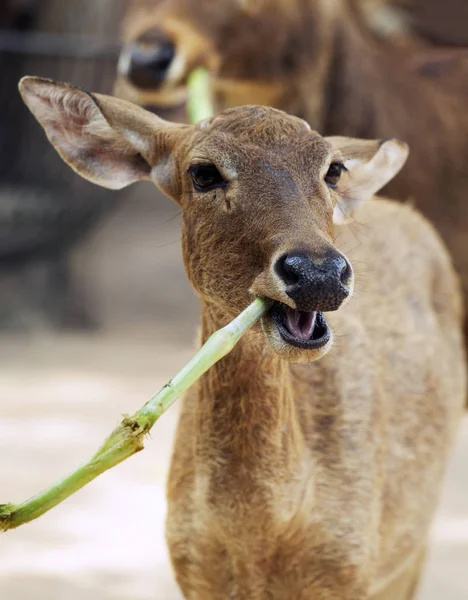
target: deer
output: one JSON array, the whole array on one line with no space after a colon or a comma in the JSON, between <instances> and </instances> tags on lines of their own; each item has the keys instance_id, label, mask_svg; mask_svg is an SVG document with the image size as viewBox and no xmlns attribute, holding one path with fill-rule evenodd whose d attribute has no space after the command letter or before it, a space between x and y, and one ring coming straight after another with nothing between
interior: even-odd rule
<instances>
[{"instance_id":1,"label":"deer","mask_svg":"<svg viewBox=\"0 0 468 600\"><path fill-rule=\"evenodd\" d=\"M407 166L383 192L394 200L414 203L438 229L454 258L456 270L461 274L465 302L468 294L468 211L465 206L468 189L466 158L468 154L468 51L463 49L431 48L410 34L400 12L394 23L401 23L386 37L381 30L379 36L361 16L365 9L377 24L380 7L390 11L389 0L283 0L164 0L150 3L137 0L130 3L122 34L125 44L121 55L114 92L118 96L146 107L176 106L186 99L187 74L196 66L205 66L212 74L212 89L216 111L247 104L268 105L305 119L315 129L326 135L342 135L368 139L394 137L403 139L412 147ZM461 0L449 0L463 11ZM460 11L454 11L450 19L457 19Z\"/></svg>"},{"instance_id":2,"label":"deer","mask_svg":"<svg viewBox=\"0 0 468 600\"><path fill-rule=\"evenodd\" d=\"M79 175L100 186L116 190L142 180L151 181L182 209L182 248L187 277L202 303L200 345L259 297L269 305L260 323L246 333L233 351L202 376L183 398L168 481L166 537L176 578L184 597L193 600L412 600L423 568L431 523L466 395L466 372L462 328L463 310L460 286L449 255L435 229L411 206L375 196L404 166L409 147L398 139L364 140L339 136L322 137L306 121L273 108L254 105L232 108L193 125L173 123L122 99L88 92L65 83L28 76L20 81L21 96L64 161Z\"/></svg>"}]
</instances>

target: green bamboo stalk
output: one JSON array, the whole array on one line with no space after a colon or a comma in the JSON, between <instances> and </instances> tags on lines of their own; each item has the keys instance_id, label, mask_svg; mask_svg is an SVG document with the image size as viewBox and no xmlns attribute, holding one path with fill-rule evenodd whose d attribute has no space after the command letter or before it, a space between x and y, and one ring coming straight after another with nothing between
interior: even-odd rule
<instances>
[{"instance_id":1,"label":"green bamboo stalk","mask_svg":"<svg viewBox=\"0 0 468 600\"><path fill-rule=\"evenodd\" d=\"M196 123L202 120L213 116L214 112L210 92L210 77L208 71L203 68L197 68L190 74L188 82L189 94L187 109L189 117L192 123Z\"/></svg>"},{"instance_id":2,"label":"green bamboo stalk","mask_svg":"<svg viewBox=\"0 0 468 600\"><path fill-rule=\"evenodd\" d=\"M245 333L265 312L267 305L264 300L256 299L246 310L227 326L213 334L204 345L176 376L131 417L126 416L89 461L45 490L20 504L0 504L0 532L16 528L41 516L106 471L143 449L144 439L160 416L165 413L181 395L214 364L230 352ZM213 115L209 91L209 76L205 70L199 69L192 73L189 80L189 115L193 123Z\"/></svg>"},{"instance_id":3,"label":"green bamboo stalk","mask_svg":"<svg viewBox=\"0 0 468 600\"><path fill-rule=\"evenodd\" d=\"M110 435L95 455L86 463L45 490L20 504L0 504L0 531L7 531L38 518L106 471L143 449L144 439L160 416L169 409L180 396L212 366L231 351L248 329L252 327L265 312L267 305L263 299L257 299L228 325L213 334L202 347L177 375L131 417L126 416L115 430Z\"/></svg>"}]
</instances>

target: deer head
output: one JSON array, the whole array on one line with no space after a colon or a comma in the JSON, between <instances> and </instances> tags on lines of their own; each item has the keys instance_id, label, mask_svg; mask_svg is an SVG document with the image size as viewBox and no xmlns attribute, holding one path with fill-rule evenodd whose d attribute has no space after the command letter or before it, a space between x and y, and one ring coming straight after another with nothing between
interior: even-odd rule
<instances>
[{"instance_id":1,"label":"deer head","mask_svg":"<svg viewBox=\"0 0 468 600\"><path fill-rule=\"evenodd\" d=\"M252 104L281 105L281 96L290 93L290 80L306 67L309 80L317 81L316 85L322 87L334 34L333 22L342 6L342 0L231 0L162 0L150 4L141 0L135 0L129 5L123 29L125 45L120 58L115 92L118 96L145 106L173 106L184 101L187 75L197 66L205 66L215 75L215 90L218 103L223 108L223 94L229 94L229 105Z\"/></svg>"},{"instance_id":2,"label":"deer head","mask_svg":"<svg viewBox=\"0 0 468 600\"><path fill-rule=\"evenodd\" d=\"M221 109L246 104L260 104L278 107L295 107L295 98L306 85L309 115L316 113L314 124L320 123L324 109L322 95L333 77L333 46L341 36L343 28L354 22L359 23L359 30L371 32L379 37L403 38L406 30L400 12L387 0L158 0L150 3L146 0L132 0L128 5L123 27L124 48L121 54L115 88L116 95L144 106L160 109L177 106L185 100L187 75L197 66L205 66L213 75L213 89L217 107ZM290 112L303 114L298 107Z\"/></svg>"},{"instance_id":3,"label":"deer head","mask_svg":"<svg viewBox=\"0 0 468 600\"><path fill-rule=\"evenodd\" d=\"M401 169L408 155L407 146L395 140L366 141L343 138L323 138L300 119L271 108L252 106L230 109L216 117L191 126L166 122L141 108L119 99L85 92L69 85L27 76L20 82L20 90L24 100L45 130L49 139L65 162L86 179L107 188L119 189L140 180L150 180L180 205L183 217L183 251L186 270L191 283L206 304L214 306L229 319L239 313L256 295L272 300L271 308L261 324L272 349L287 360L308 361L321 357L332 346L332 334L323 313L339 309L352 294L354 277L350 262L334 245L334 220L341 223L348 219L361 203L369 199Z\"/></svg>"}]
</instances>

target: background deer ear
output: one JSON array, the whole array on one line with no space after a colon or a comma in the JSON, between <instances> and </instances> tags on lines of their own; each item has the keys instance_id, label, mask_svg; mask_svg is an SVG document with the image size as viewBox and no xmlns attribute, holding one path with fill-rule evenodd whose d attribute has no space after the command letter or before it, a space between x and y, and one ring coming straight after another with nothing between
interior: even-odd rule
<instances>
[{"instance_id":1,"label":"background deer ear","mask_svg":"<svg viewBox=\"0 0 468 600\"><path fill-rule=\"evenodd\" d=\"M342 175L337 187L339 193L339 197L334 214L334 223L342 224L352 219L353 214L358 206L365 201L371 198L396 176L406 162L409 152L408 145L396 139L382 140L363 140L341 137L328 137L327 140L341 153L343 162L347 170Z\"/></svg>"},{"instance_id":2,"label":"background deer ear","mask_svg":"<svg viewBox=\"0 0 468 600\"><path fill-rule=\"evenodd\" d=\"M48 138L64 161L76 172L93 183L111 189L121 189L137 181L152 179L167 194L174 197L177 193L170 155L177 141L177 134L186 127L166 122L147 111L128 102L99 94L94 95L71 85L34 77L25 77L20 82L19 87L23 100L44 129Z\"/></svg>"}]
</instances>

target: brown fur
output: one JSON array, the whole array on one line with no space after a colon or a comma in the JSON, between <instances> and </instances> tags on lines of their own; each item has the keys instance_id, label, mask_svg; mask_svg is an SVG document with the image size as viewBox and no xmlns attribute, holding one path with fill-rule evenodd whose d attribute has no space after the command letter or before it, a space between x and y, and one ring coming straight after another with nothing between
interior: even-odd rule
<instances>
[{"instance_id":1,"label":"brown fur","mask_svg":"<svg viewBox=\"0 0 468 600\"><path fill-rule=\"evenodd\" d=\"M445 466L465 396L465 362L461 332L462 310L458 285L448 255L431 226L412 208L377 198L356 208L359 225L333 226L334 205L372 192L373 178L362 174L370 168L382 184L400 168L407 151L401 144L322 138L298 118L264 107L233 108L210 121L189 127L169 124L133 105L103 96L92 97L67 85L30 78L20 84L23 97L64 159L80 174L102 185L115 187L150 178L180 204L183 212L183 250L188 277L203 301L201 343L247 306L254 294L286 302L286 295L274 275L275 257L298 247L319 258L331 250L352 251L358 294L328 318L336 337L329 355L278 343L269 315L243 337L236 348L199 380L184 398L169 480L167 538L177 579L185 597L194 600L411 600L416 588ZM226 188L203 193L195 191L187 170L195 161L213 161L229 181ZM351 169L333 192L323 180L331 161L348 160ZM361 168L352 166L353 152L362 157Z\"/></svg>"},{"instance_id":2,"label":"brown fur","mask_svg":"<svg viewBox=\"0 0 468 600\"><path fill-rule=\"evenodd\" d=\"M438 50L409 51L371 36L353 6L341 0L250 0L244 4L231 0L218 0L215 9L209 0L161 0L154 9L145 4L140 21L130 7L124 36L127 40L150 25L164 29L166 20L185 28L189 25L206 41L200 47L211 47L210 62L204 62L203 52L192 47L185 48L183 38L174 37L176 43L192 58L187 64L207 64L214 72L214 90L218 109L251 103L271 105L303 118L314 128L328 135L340 134L365 138L398 137L407 141L412 149L408 166L384 192L393 198L414 203L436 226L450 249L463 282L465 297L468 293L468 210L466 206L468 191L467 159L468 155L468 51ZM138 90L132 88L132 96L120 87L117 92L137 103L141 100ZM158 103L158 90L145 93L145 104Z\"/></svg>"},{"instance_id":3,"label":"brown fur","mask_svg":"<svg viewBox=\"0 0 468 600\"><path fill-rule=\"evenodd\" d=\"M434 44L443 45L468 46L468 5L465 0L411 0L392 0L392 2L401 5L403 15L406 15L409 26L420 38Z\"/></svg>"}]
</instances>

